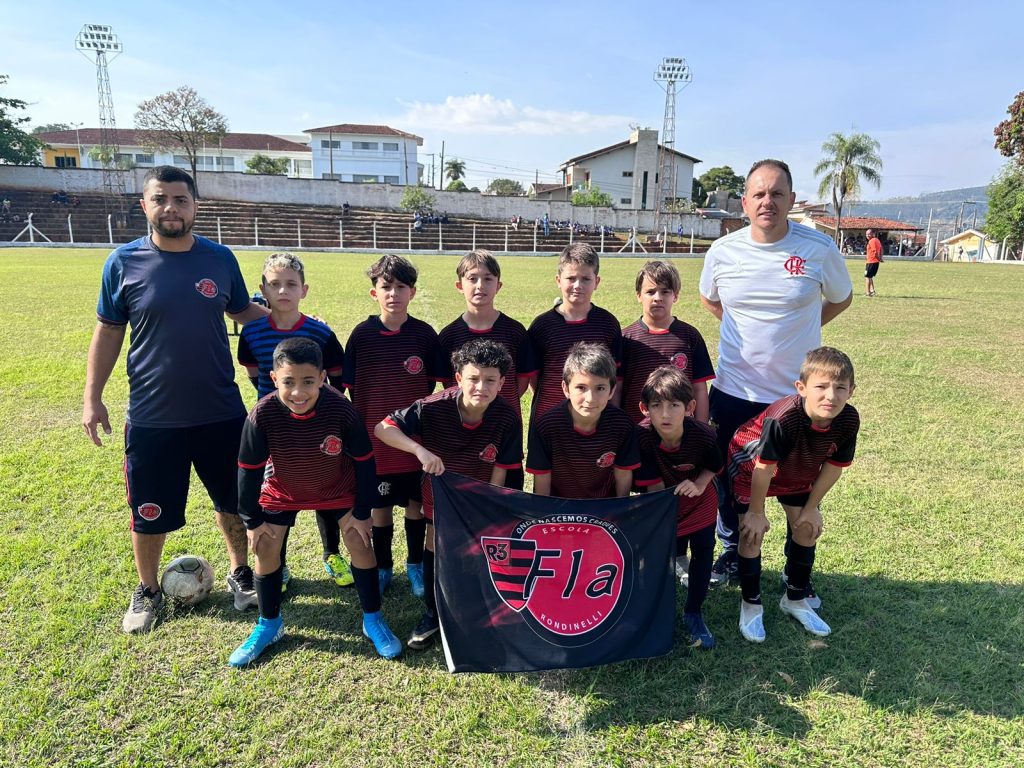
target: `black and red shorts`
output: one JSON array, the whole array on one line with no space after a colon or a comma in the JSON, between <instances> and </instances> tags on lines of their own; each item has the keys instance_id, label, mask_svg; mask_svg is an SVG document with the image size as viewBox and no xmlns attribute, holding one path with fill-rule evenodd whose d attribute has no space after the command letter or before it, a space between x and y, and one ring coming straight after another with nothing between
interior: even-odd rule
<instances>
[{"instance_id":1,"label":"black and red shorts","mask_svg":"<svg viewBox=\"0 0 1024 768\"><path fill-rule=\"evenodd\" d=\"M373 504L373 509L398 507L407 507L411 501L422 502L422 490L421 486L423 473L420 469L412 472L399 473L377 476L376 498Z\"/></svg>"}]
</instances>

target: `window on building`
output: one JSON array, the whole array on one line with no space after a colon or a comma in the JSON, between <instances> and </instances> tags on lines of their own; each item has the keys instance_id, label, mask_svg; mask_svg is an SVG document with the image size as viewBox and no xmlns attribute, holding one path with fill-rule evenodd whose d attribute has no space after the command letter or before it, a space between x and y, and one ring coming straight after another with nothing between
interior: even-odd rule
<instances>
[{"instance_id":1,"label":"window on building","mask_svg":"<svg viewBox=\"0 0 1024 768\"><path fill-rule=\"evenodd\" d=\"M631 205L632 203L632 199L630 198L620 198L620 204L627 205Z\"/></svg>"},{"instance_id":2,"label":"window on building","mask_svg":"<svg viewBox=\"0 0 1024 768\"><path fill-rule=\"evenodd\" d=\"M338 174L322 173L321 176L322 179L331 180L342 181L342 174Z\"/></svg>"},{"instance_id":3,"label":"window on building","mask_svg":"<svg viewBox=\"0 0 1024 768\"><path fill-rule=\"evenodd\" d=\"M396 142L383 142L382 147L383 151L399 151L399 144Z\"/></svg>"},{"instance_id":4,"label":"window on building","mask_svg":"<svg viewBox=\"0 0 1024 768\"><path fill-rule=\"evenodd\" d=\"M383 183L397 185L400 183L399 176L392 176L385 175L383 178Z\"/></svg>"},{"instance_id":5,"label":"window on building","mask_svg":"<svg viewBox=\"0 0 1024 768\"><path fill-rule=\"evenodd\" d=\"M173 155L173 164L177 166L190 167L190 163L188 158L183 155Z\"/></svg>"},{"instance_id":6,"label":"window on building","mask_svg":"<svg viewBox=\"0 0 1024 768\"><path fill-rule=\"evenodd\" d=\"M77 167L77 160L73 157L59 156L54 158L56 167L59 168L73 168Z\"/></svg>"},{"instance_id":7,"label":"window on building","mask_svg":"<svg viewBox=\"0 0 1024 768\"><path fill-rule=\"evenodd\" d=\"M235 157L217 157L216 159L217 165L221 167L221 170L228 171L233 171L235 167Z\"/></svg>"},{"instance_id":8,"label":"window on building","mask_svg":"<svg viewBox=\"0 0 1024 768\"><path fill-rule=\"evenodd\" d=\"M295 169L297 174L303 176L312 175L312 161L308 160L297 160L295 163Z\"/></svg>"},{"instance_id":9,"label":"window on building","mask_svg":"<svg viewBox=\"0 0 1024 768\"><path fill-rule=\"evenodd\" d=\"M370 150L374 151L378 150L379 145L378 142L352 141L352 145L354 150Z\"/></svg>"},{"instance_id":10,"label":"window on building","mask_svg":"<svg viewBox=\"0 0 1024 768\"><path fill-rule=\"evenodd\" d=\"M367 175L353 174L353 181L356 183L377 183L379 180L376 175Z\"/></svg>"},{"instance_id":11,"label":"window on building","mask_svg":"<svg viewBox=\"0 0 1024 768\"><path fill-rule=\"evenodd\" d=\"M631 171L623 171L622 173L622 177L627 178L632 178L633 176L633 172Z\"/></svg>"},{"instance_id":12,"label":"window on building","mask_svg":"<svg viewBox=\"0 0 1024 768\"><path fill-rule=\"evenodd\" d=\"M128 153L117 153L115 160L116 164L121 167L125 167L129 166L134 163L134 159L132 154Z\"/></svg>"},{"instance_id":13,"label":"window on building","mask_svg":"<svg viewBox=\"0 0 1024 768\"><path fill-rule=\"evenodd\" d=\"M321 140L320 145L322 149L341 149L341 142L338 140L331 141L327 140Z\"/></svg>"},{"instance_id":14,"label":"window on building","mask_svg":"<svg viewBox=\"0 0 1024 768\"><path fill-rule=\"evenodd\" d=\"M135 157L135 163L138 165L153 165L155 162L155 158L153 154L136 153L134 157Z\"/></svg>"}]
</instances>

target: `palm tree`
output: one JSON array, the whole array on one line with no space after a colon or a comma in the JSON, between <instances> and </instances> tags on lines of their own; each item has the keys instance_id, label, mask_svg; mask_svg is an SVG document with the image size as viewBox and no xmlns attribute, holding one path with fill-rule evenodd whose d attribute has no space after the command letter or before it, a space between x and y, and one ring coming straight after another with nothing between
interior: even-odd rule
<instances>
[{"instance_id":1,"label":"palm tree","mask_svg":"<svg viewBox=\"0 0 1024 768\"><path fill-rule=\"evenodd\" d=\"M450 181L454 182L459 180L465 176L466 162L453 158L445 162L445 172Z\"/></svg>"},{"instance_id":2,"label":"palm tree","mask_svg":"<svg viewBox=\"0 0 1024 768\"><path fill-rule=\"evenodd\" d=\"M822 176L818 190L819 197L825 199L830 195L836 215L836 228L835 241L842 250L841 218L844 202L848 199L855 199L860 193L862 179L880 188L882 161L878 154L880 143L865 133L854 133L848 136L836 132L821 146L825 156L814 168L814 176Z\"/></svg>"}]
</instances>

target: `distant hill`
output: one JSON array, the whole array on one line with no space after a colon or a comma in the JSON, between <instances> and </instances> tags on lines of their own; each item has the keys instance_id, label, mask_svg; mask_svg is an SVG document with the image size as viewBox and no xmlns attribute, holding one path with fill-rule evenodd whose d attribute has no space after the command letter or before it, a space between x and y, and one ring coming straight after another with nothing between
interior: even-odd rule
<instances>
[{"instance_id":1,"label":"distant hill","mask_svg":"<svg viewBox=\"0 0 1024 768\"><path fill-rule=\"evenodd\" d=\"M933 234L938 231L940 239L950 235L963 205L964 226L969 227L975 223L975 211L978 229L983 226L987 212L987 187L971 187L923 194L915 197L897 197L882 201L856 202L844 207L844 215L865 216L877 216L916 224L926 228L931 213Z\"/></svg>"}]
</instances>

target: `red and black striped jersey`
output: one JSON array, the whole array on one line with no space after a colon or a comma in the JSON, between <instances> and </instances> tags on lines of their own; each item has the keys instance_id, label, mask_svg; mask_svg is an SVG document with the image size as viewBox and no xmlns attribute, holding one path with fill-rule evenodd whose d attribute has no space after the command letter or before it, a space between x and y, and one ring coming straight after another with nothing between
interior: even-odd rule
<instances>
[{"instance_id":1,"label":"red and black striped jersey","mask_svg":"<svg viewBox=\"0 0 1024 768\"><path fill-rule=\"evenodd\" d=\"M343 369L343 382L358 411L362 414L373 445L378 475L384 475L416 471L421 468L414 456L384 445L374 436L374 427L392 412L405 407L431 393L440 379L440 353L436 333L430 325L410 316L397 331L388 330L378 316L371 316L354 328L346 343Z\"/></svg>"},{"instance_id":2,"label":"red and black striped jersey","mask_svg":"<svg viewBox=\"0 0 1024 768\"><path fill-rule=\"evenodd\" d=\"M621 362L622 337L620 324L613 314L593 304L587 318L577 321L569 321L554 308L536 317L528 331L536 355L538 372L537 390L534 394L531 417L533 422L551 408L557 405L565 398L562 388L563 367L573 345L580 341L604 344L610 351L618 366Z\"/></svg>"},{"instance_id":3,"label":"red and black striped jersey","mask_svg":"<svg viewBox=\"0 0 1024 768\"><path fill-rule=\"evenodd\" d=\"M506 375L500 394L516 411L522 421L518 379L531 376L537 371L532 344L525 328L521 323L501 313L490 329L478 330L470 328L461 316L444 328L439 334L439 342L443 358L443 379L445 386L453 386L455 382L450 356L470 340L485 338L504 344L512 359L512 366Z\"/></svg>"},{"instance_id":4,"label":"red and black striped jersey","mask_svg":"<svg viewBox=\"0 0 1024 768\"><path fill-rule=\"evenodd\" d=\"M622 355L622 407L636 424L643 420L639 405L641 391L652 371L663 365L670 365L682 371L695 386L716 377L704 339L696 328L675 318L666 330L651 329L640 319L623 330Z\"/></svg>"},{"instance_id":5,"label":"red and black striped jersey","mask_svg":"<svg viewBox=\"0 0 1024 768\"><path fill-rule=\"evenodd\" d=\"M323 386L313 411L303 415L294 414L282 403L275 392L260 399L249 414L242 431L238 462L242 483L262 483L258 496L259 507L270 510L343 509L362 504L368 511L374 496L373 474L369 474L365 489L358 486L355 462L367 462L373 467L373 451L363 420L352 403L333 387ZM256 494L240 493L240 497L256 499ZM248 510L254 517L259 518L259 510ZM265 473L243 472L267 468Z\"/></svg>"},{"instance_id":6,"label":"red and black striped jersey","mask_svg":"<svg viewBox=\"0 0 1024 768\"><path fill-rule=\"evenodd\" d=\"M805 411L803 398L795 394L778 400L738 429L729 446L728 469L732 482L734 496L742 503L750 502L751 478L755 462L777 465L769 487L768 496L799 494L809 492L825 462L844 468L853 462L860 421L858 411L848 403L827 428L816 427Z\"/></svg>"},{"instance_id":7,"label":"red and black striped jersey","mask_svg":"<svg viewBox=\"0 0 1024 768\"><path fill-rule=\"evenodd\" d=\"M635 475L634 483L641 487L648 487L660 481L669 489L686 480L694 481L706 469L717 475L725 465L713 428L690 417L685 417L680 446L668 449L649 421L642 422L638 428L638 440L642 465ZM709 483L699 497L678 496L678 504L676 536L682 536L695 532L715 523L718 506L717 492L713 483Z\"/></svg>"},{"instance_id":8,"label":"red and black striped jersey","mask_svg":"<svg viewBox=\"0 0 1024 768\"><path fill-rule=\"evenodd\" d=\"M522 425L514 408L500 396L488 405L480 422L470 425L463 422L458 406L461 390L457 387L452 387L419 400L410 406L392 413L386 420L410 437L417 437L424 447L442 460L446 469L483 482L490 482L493 468L516 469L522 466ZM429 476L423 475L423 510L426 517L433 519L432 491ZM413 457L418 469L420 463Z\"/></svg>"},{"instance_id":9,"label":"red and black striped jersey","mask_svg":"<svg viewBox=\"0 0 1024 768\"><path fill-rule=\"evenodd\" d=\"M634 471L641 466L635 425L622 410L609 403L601 414L595 429L588 433L581 432L574 425L569 401L563 398L563 402L536 420L530 434L526 470L532 474L551 474L551 495L564 498L607 498L615 495L614 469Z\"/></svg>"}]
</instances>

